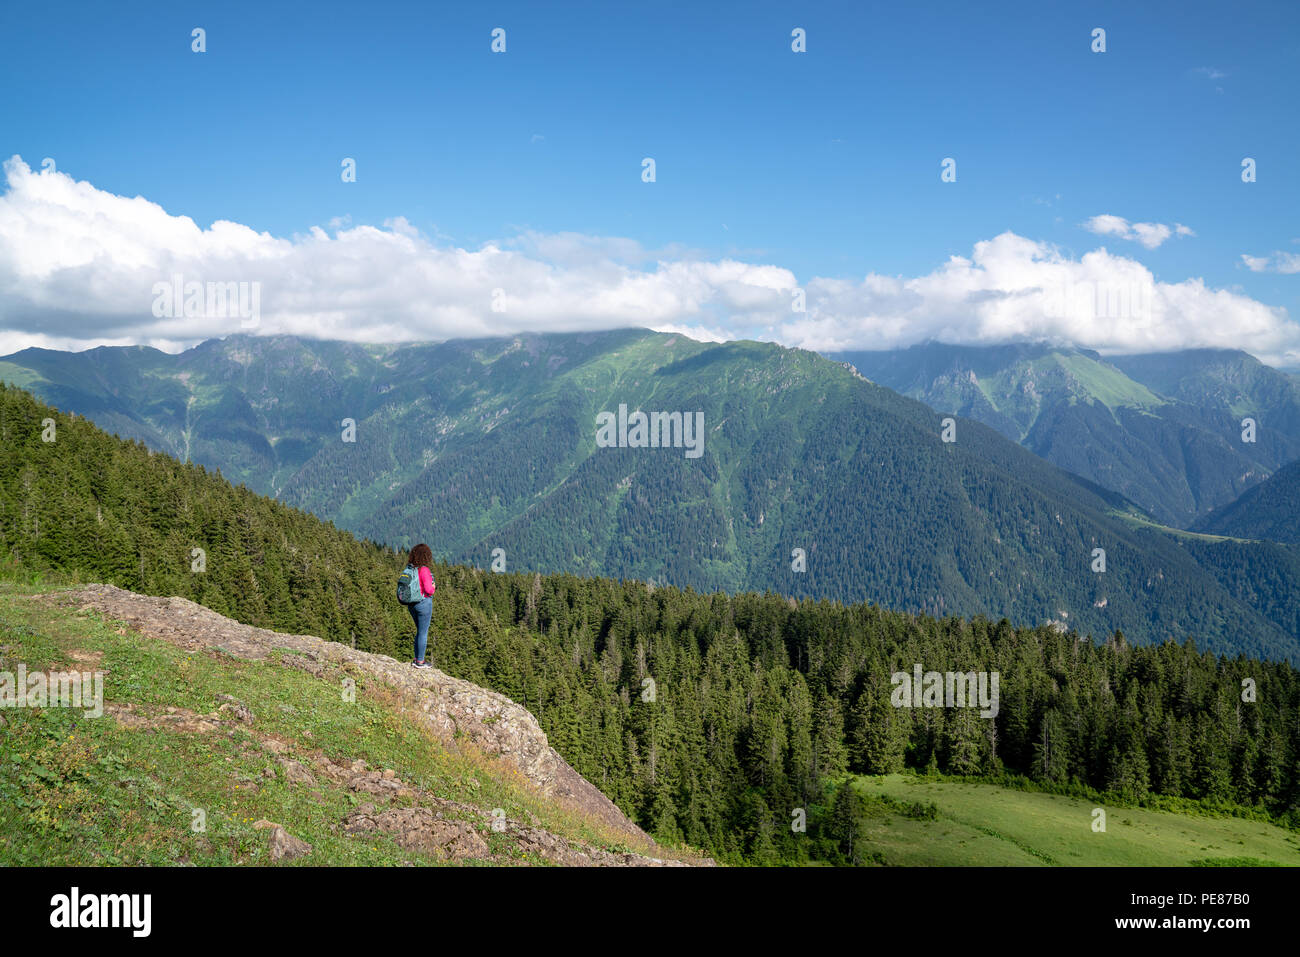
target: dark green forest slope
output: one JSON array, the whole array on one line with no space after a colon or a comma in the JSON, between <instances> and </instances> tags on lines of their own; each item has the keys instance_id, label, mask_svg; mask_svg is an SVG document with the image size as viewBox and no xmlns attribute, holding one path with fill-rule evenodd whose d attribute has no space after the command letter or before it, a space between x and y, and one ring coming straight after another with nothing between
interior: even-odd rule
<instances>
[{"instance_id":1,"label":"dark green forest slope","mask_svg":"<svg viewBox=\"0 0 1300 957\"><path fill-rule=\"evenodd\" d=\"M1300 460L1279 470L1265 482L1250 489L1237 500L1210 514L1194 527L1199 531L1248 539L1260 539L1300 545Z\"/></svg>"},{"instance_id":2,"label":"dark green forest slope","mask_svg":"<svg viewBox=\"0 0 1300 957\"><path fill-rule=\"evenodd\" d=\"M1149 803L1179 796L1300 824L1300 682L1289 664L1218 658L1187 643L1135 647L1116 634L1101 646L1050 626L1019 630L1003 620L913 617L875 607L750 593L731 596L569 575L494 574L473 568L440 566L430 653L439 668L511 696L536 714L552 743L580 772L662 840L684 839L729 860L802 860L816 847L789 828L794 808L808 807L813 828L822 817L826 780L848 769L878 774L907 767L967 775L1020 774L1050 787L1110 790L1113 800ZM401 557L273 500L52 410L18 389L3 388L0 399L0 551L32 568L48 567L151 594L185 595L244 622L346 642L406 658L411 624L391 593ZM965 708L893 708L889 675L916 665L939 671L998 671L1000 708L992 722ZM194 571L195 548L205 550L205 570ZM1247 678L1257 694L1242 700Z\"/></svg>"},{"instance_id":3,"label":"dark green forest slope","mask_svg":"<svg viewBox=\"0 0 1300 957\"><path fill-rule=\"evenodd\" d=\"M1001 618L1026 626L1048 621L1098 635L1120 630L1137 642L1192 638L1215 651L1300 660L1300 643L1287 615L1269 616L1298 590L1288 561L1271 550L1249 558L1268 565L1270 586L1284 591L1261 602L1239 598L1227 549L1192 549L1150 524L1123 518L1136 511L1126 500L1054 467L981 424L960 419L953 444L941 441L941 415L816 354L748 341L714 345L638 329L586 335L551 335L393 347L236 336L171 357L150 349L99 349L73 354L26 349L0 364L0 376L110 428L211 468L371 539L397 545L426 538L442 559L486 567L498 547L509 569L636 578L711 591L767 590L802 597L874 602L897 610ZM597 448L596 416L620 407L704 415L704 447L698 459L679 448ZM1106 552L1106 572L1093 571L1094 549Z\"/></svg>"}]
</instances>

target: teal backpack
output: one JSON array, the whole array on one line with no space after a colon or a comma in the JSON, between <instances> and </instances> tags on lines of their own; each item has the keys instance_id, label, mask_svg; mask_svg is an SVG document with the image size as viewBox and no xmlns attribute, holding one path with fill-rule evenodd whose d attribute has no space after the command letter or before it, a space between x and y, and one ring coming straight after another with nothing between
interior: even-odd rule
<instances>
[{"instance_id":1,"label":"teal backpack","mask_svg":"<svg viewBox=\"0 0 1300 957\"><path fill-rule=\"evenodd\" d=\"M419 572L418 568L408 565L403 570L398 579L397 588L397 597L399 602L408 605L417 603L423 600L424 596L419 582Z\"/></svg>"}]
</instances>

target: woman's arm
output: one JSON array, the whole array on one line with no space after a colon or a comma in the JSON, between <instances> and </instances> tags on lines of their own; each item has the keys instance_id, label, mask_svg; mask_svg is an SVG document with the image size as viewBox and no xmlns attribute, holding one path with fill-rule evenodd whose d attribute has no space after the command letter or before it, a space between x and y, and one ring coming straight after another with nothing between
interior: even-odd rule
<instances>
[{"instance_id":1,"label":"woman's arm","mask_svg":"<svg viewBox=\"0 0 1300 957\"><path fill-rule=\"evenodd\" d=\"M419 567L419 577L422 593L426 597L432 596L436 589L430 569L426 566Z\"/></svg>"}]
</instances>

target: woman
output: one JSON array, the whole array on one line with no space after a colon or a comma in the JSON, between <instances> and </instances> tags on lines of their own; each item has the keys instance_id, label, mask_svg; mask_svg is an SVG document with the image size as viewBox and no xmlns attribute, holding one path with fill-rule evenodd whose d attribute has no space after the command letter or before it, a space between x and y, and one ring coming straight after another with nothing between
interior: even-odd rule
<instances>
[{"instance_id":1,"label":"woman","mask_svg":"<svg viewBox=\"0 0 1300 957\"><path fill-rule=\"evenodd\" d=\"M415 546L409 553L407 565L418 570L418 580L422 599L407 605L416 627L414 667L422 669L430 667L425 661L427 639L432 610L432 596L436 588L430 569L433 558L431 550L427 544L422 543Z\"/></svg>"}]
</instances>

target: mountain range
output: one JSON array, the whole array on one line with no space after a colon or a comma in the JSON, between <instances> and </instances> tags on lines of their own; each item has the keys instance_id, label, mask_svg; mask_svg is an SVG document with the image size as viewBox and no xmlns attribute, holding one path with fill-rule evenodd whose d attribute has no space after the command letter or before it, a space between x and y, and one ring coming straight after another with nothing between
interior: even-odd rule
<instances>
[{"instance_id":1,"label":"mountain range","mask_svg":"<svg viewBox=\"0 0 1300 957\"><path fill-rule=\"evenodd\" d=\"M1262 366L1233 394L1220 371L1200 374L1220 392L1195 400L1194 373L1157 360L1135 371L1163 387L1143 386L1113 363L1081 352L1066 361L1030 350L1018 361L1033 372L1032 390L1006 382L991 394L1058 395L1075 378L1095 397L1108 384L1124 395L1102 409L1087 399L988 403L1000 420L977 403L939 411L870 380L888 378L856 354L853 366L814 353L754 342L710 344L639 329L603 333L529 336L397 346L358 345L283 337L231 336L173 355L142 347L102 348L79 353L27 350L0 360L0 377L120 435L206 467L373 540L404 547L426 539L440 558L488 567L633 578L706 590L760 590L940 614L981 615L1147 641L1192 637L1217 650L1297 660L1300 582L1295 546L1165 528L1156 509L1135 501L1159 474L1154 465L1128 495L1051 462L1073 444L1061 437L1072 422L1083 456L1093 435L1104 436L1133 460L1162 458L1136 443L1144 425L1168 464L1180 461L1161 441L1177 435L1188 498L1181 507L1196 512L1267 476L1296 441L1280 425L1294 400L1287 383ZM704 421L699 455L684 447L636 447L635 410ZM1230 458L1233 419L1270 388L1276 392L1253 447ZM602 412L629 426L612 448L597 442ZM1016 443L1058 421L1042 456Z\"/></svg>"},{"instance_id":2,"label":"mountain range","mask_svg":"<svg viewBox=\"0 0 1300 957\"><path fill-rule=\"evenodd\" d=\"M977 419L1050 462L1129 498L1162 523L1184 528L1231 502L1284 464L1300 458L1300 377L1269 367L1245 352L1224 350L1188 350L1183 352L1104 357L1090 350L1039 344L970 347L928 343L897 351L835 353L872 380L926 403L938 411ZM1243 438L1243 419L1254 420L1254 433Z\"/></svg>"}]
</instances>

